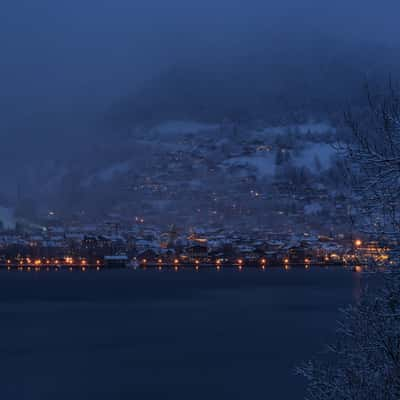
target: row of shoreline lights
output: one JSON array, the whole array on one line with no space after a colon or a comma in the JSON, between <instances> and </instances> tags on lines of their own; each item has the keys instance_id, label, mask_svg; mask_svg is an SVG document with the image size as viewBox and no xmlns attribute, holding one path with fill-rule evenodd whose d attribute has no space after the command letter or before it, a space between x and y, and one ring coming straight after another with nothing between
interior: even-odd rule
<instances>
[{"instance_id":1,"label":"row of shoreline lights","mask_svg":"<svg viewBox=\"0 0 400 400\"><path fill-rule=\"evenodd\" d=\"M74 261L71 257L66 257L63 262L57 259L53 260L44 260L40 259L32 260L30 258L26 258L25 263L22 259L18 263L18 265L23 266L23 265L28 266L51 266L56 265L54 266L73 265L78 265L85 266L89 265L86 259L79 260L76 264ZM101 261L96 259L96 263L91 265L101 266ZM7 265L11 265L12 261L9 259L6 260Z\"/></svg>"},{"instance_id":2,"label":"row of shoreline lights","mask_svg":"<svg viewBox=\"0 0 400 400\"><path fill-rule=\"evenodd\" d=\"M27 258L26 261L27 264L32 264L36 266L39 266L43 264L42 260L38 259L33 261L29 258ZM65 264L73 265L74 261L72 257L65 257ZM355 246L359 248L362 244L362 240L358 239L354 241ZM264 258L259 261L263 268L264 268L268 261ZM239 267L242 267L244 263L243 259L238 259L236 263ZM215 262L218 268L222 263L222 259L217 259ZM304 262L305 265L310 265L311 260L305 257ZM80 261L80 265L85 266L89 263L84 259ZM289 259L285 258L283 261L285 266L289 265ZM176 258L173 262L175 266L179 265L180 261ZM52 262L56 265L63 264L57 259ZM146 265L148 261L146 259L142 259L140 264ZM197 269L200 264L200 260L195 260L195 265ZM164 261L161 259L157 259L157 264L161 265ZM98 259L95 264L98 266L102 263ZM50 260L46 260L45 264L51 264ZM11 264L11 260L7 260L7 264L9 265ZM22 265L25 263L21 260L18 264Z\"/></svg>"},{"instance_id":3,"label":"row of shoreline lights","mask_svg":"<svg viewBox=\"0 0 400 400\"><path fill-rule=\"evenodd\" d=\"M74 259L69 256L64 257L64 262L60 262L57 258L52 263L50 260L42 261L42 259L31 260L31 258L27 257L25 262L28 264L40 265L44 263L47 264L51 264L53 263L57 265L60 264L67 264L71 265L74 264ZM362 240L358 239L354 241L354 245L358 248L362 246ZM89 263L83 258L80 262L81 265L86 265ZM263 257L260 261L261 264L266 264L267 260ZM238 259L237 262L238 266L243 264L243 259ZM175 265L180 263L179 259L175 258L173 262ZM305 264L309 264L311 259L305 258L304 261ZM215 263L220 265L223 259L217 259ZM147 259L142 259L141 261L142 265L147 263ZM284 264L288 264L290 259L286 258L284 260ZM159 258L157 261L158 264L162 264L163 260ZM101 260L96 260L96 265L101 265ZM200 260L195 260L195 264L198 265L200 264ZM7 264L11 264L11 259L7 259ZM19 261L19 264L24 264L23 261Z\"/></svg>"},{"instance_id":4,"label":"row of shoreline lights","mask_svg":"<svg viewBox=\"0 0 400 400\"><path fill-rule=\"evenodd\" d=\"M64 262L61 262L57 259L51 262L50 260L43 261L39 259L33 261L29 258L27 258L25 264L23 260L19 261L19 265L26 265L24 264L39 266L44 264L47 265L53 264L58 265L64 265L62 264L71 265L78 265L84 266L89 265L87 260L83 259L78 263L74 263L73 257L66 257ZM236 262L236 265L240 266L244 266L244 260L239 258ZM267 259L263 258L258 262L264 267L267 263ZM223 260L218 258L215 262L216 266L221 266ZM172 261L174 265L180 265L180 260L176 258ZM308 258L304 258L304 264L308 265L312 261ZM148 263L148 259L143 259L139 262L143 265L145 265ZM159 266L165 262L160 258L156 261ZM283 262L285 265L289 264L289 258L284 258ZM197 258L194 262L195 266L199 266L201 263ZM101 263L101 261L97 259L95 265L99 266ZM12 260L8 259L6 264L10 265ZM361 243L356 245L361 247Z\"/></svg>"},{"instance_id":5,"label":"row of shoreline lights","mask_svg":"<svg viewBox=\"0 0 400 400\"><path fill-rule=\"evenodd\" d=\"M176 258L173 260L173 264L175 265L180 264L180 260ZM243 259L238 259L236 263L239 265L241 265L244 263ZM148 262L148 260L147 259L144 259L140 260L141 265L142 264L147 264ZM222 259L217 259L215 262L215 264L220 265L222 264ZM262 264L266 264L267 262L268 261L264 258L260 260L261 265ZM164 261L163 260L159 258L157 261L157 264L163 264ZM197 260L197 258L194 262L195 265L199 265L201 264L200 260Z\"/></svg>"},{"instance_id":6,"label":"row of shoreline lights","mask_svg":"<svg viewBox=\"0 0 400 400\"><path fill-rule=\"evenodd\" d=\"M303 263L307 266L306 267L310 265L311 261L309 258L305 258ZM260 260L260 263L264 268L268 261L264 258ZM244 262L242 259L238 259L236 263L239 267L243 266ZM356 247L360 247L362 245L362 241L358 239L355 242ZM289 265L289 260L290 259L286 258L284 260L283 259L285 267ZM195 259L194 263L196 267L196 270L199 265L200 265L200 261ZM142 259L141 262L142 265L146 265L149 261L146 259ZM221 259L217 259L215 262L217 266L221 266ZM179 259L174 259L173 264L178 266L179 262L180 264ZM159 265L163 263L163 259L158 259L157 262Z\"/></svg>"},{"instance_id":7,"label":"row of shoreline lights","mask_svg":"<svg viewBox=\"0 0 400 400\"><path fill-rule=\"evenodd\" d=\"M32 270L33 270L37 272L42 270L51 271L51 270L58 271L61 269L58 267L51 268L47 266L48 267L42 267L38 266L32 267L34 266L19 266L18 265L17 270L24 270L25 267L28 272ZM87 271L87 267L83 266L81 267L75 267L77 268L69 267L68 269L69 271L80 270L83 272ZM100 267L98 266L95 267L96 271L100 271ZM11 266L8 266L6 270L11 271Z\"/></svg>"},{"instance_id":8,"label":"row of shoreline lights","mask_svg":"<svg viewBox=\"0 0 400 400\"><path fill-rule=\"evenodd\" d=\"M43 261L39 259L33 261L33 262L29 259L27 259L26 263L19 261L19 265L33 265L37 266L44 265L52 265L50 264L61 265L65 264L70 265L79 265L74 263L72 258L67 257L64 263L61 263L57 260L52 262L49 260ZM244 265L244 260L239 258L236 262L236 265L240 266ZM262 265L267 265L267 259L263 258L258 262ZM78 264L84 266L89 265L87 261L83 259ZM224 260L218 258L215 262L215 264L220 266ZM173 260L173 264L176 265L180 264L180 260L176 258ZM149 260L145 259L141 259L141 264L147 264ZM306 264L310 264L311 260L305 257L304 262ZM195 265L199 266L201 263L197 258L194 262ZM158 259L156 264L163 264L164 261L162 259ZM284 258L284 264L289 264L289 258ZM101 264L100 260L96 260L96 266ZM7 264L11 264L11 260L7 260Z\"/></svg>"},{"instance_id":9,"label":"row of shoreline lights","mask_svg":"<svg viewBox=\"0 0 400 400\"><path fill-rule=\"evenodd\" d=\"M243 267L245 263L243 259L238 259L234 265L236 265L240 268L242 268ZM263 258L258 262L260 263L263 269L266 267L267 263L267 259ZM215 263L218 269L221 267L222 263L222 259L216 259ZM201 264L201 263L197 258L194 262L195 268L198 269ZM180 260L176 258L177 259L174 259L172 264L177 267L180 263ZM309 258L305 258L304 263L307 267L312 262ZM148 260L146 259L142 259L141 261L140 259L140 264L144 266L148 264ZM160 257L157 261L158 266L161 267L164 262ZM284 261L284 265L287 266L289 265L289 259L285 257Z\"/></svg>"},{"instance_id":10,"label":"row of shoreline lights","mask_svg":"<svg viewBox=\"0 0 400 400\"><path fill-rule=\"evenodd\" d=\"M243 268L244 263L243 259L238 259L236 263L236 264L240 270ZM215 263L217 270L221 270L222 260L220 259L216 259ZM177 270L179 266L180 262L177 258L173 260L174 269ZM195 268L198 271L201 264L201 263L197 258L194 262ZM260 264L261 264L264 270L267 263L267 260L264 258L260 260ZM162 269L163 260L161 259L157 259L158 269ZM149 263L147 259L142 259L140 263L144 266L145 266Z\"/></svg>"},{"instance_id":11,"label":"row of shoreline lights","mask_svg":"<svg viewBox=\"0 0 400 400\"><path fill-rule=\"evenodd\" d=\"M34 266L36 267L30 266L18 266L17 269L22 271L25 267L28 272L32 270L36 272L38 272L45 269L47 271L56 270L54 271L59 271L60 267L50 268L49 266L41 268L40 266ZM354 271L357 272L361 272L363 271L363 267L358 265L354 267ZM83 272L87 271L87 267L83 266L79 268L82 272ZM78 268L68 267L69 271L73 271L79 269ZM289 270L290 268L288 264L284 265L285 270ZM305 269L309 269L310 268L310 264L305 264ZM178 271L179 267L178 265L175 265L174 268L175 271ZM242 270L243 266L244 265L238 265L238 270ZM217 264L215 269L220 270L221 266ZM199 266L197 264L195 268L197 272L199 270ZM100 266L96 266L96 271L100 271ZM11 270L11 266L8 266L7 269L9 271ZM160 271L162 268L161 264L158 268ZM265 270L265 265L263 265L261 269Z\"/></svg>"}]
</instances>

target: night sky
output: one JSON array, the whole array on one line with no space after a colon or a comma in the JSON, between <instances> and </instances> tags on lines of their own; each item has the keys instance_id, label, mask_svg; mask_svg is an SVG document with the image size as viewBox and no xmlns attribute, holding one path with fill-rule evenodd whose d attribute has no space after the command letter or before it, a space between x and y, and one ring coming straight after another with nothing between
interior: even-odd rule
<instances>
[{"instance_id":1,"label":"night sky","mask_svg":"<svg viewBox=\"0 0 400 400\"><path fill-rule=\"evenodd\" d=\"M336 36L346 40L353 38L389 45L399 43L398 16L400 12L400 3L395 0L385 0L381 2L366 0L337 1L305 0L266 1L262 0L205 0L201 1L185 0L71 0L67 2L56 0L3 0L1 4L0 21L0 37L2 53L0 63L0 99L3 127L31 112L68 110L76 112L97 111L109 105L113 98L124 95L143 80L152 76L169 65L193 57L207 57L210 51L239 50L272 34L279 45L279 34L292 35L294 39L300 32L307 31Z\"/></svg>"}]
</instances>

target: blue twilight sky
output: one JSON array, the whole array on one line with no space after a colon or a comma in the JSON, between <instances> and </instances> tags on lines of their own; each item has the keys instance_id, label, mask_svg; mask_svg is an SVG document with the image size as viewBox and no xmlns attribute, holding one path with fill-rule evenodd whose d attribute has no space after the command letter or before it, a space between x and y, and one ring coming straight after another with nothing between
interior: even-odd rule
<instances>
[{"instance_id":1,"label":"blue twilight sky","mask_svg":"<svg viewBox=\"0 0 400 400\"><path fill-rule=\"evenodd\" d=\"M283 34L295 34L303 30L314 31L337 36L344 40L355 38L389 45L398 44L400 40L399 28L400 0L339 0L335 1L313 0L82 0L2 0L0 7L0 42L1 46L0 69L0 114L3 119L23 116L32 112L66 109L77 111L93 111L107 106L113 98L128 93L135 85L171 64L183 59L196 57L211 50L239 49L258 37L256 32L272 32L276 35Z\"/></svg>"}]
</instances>

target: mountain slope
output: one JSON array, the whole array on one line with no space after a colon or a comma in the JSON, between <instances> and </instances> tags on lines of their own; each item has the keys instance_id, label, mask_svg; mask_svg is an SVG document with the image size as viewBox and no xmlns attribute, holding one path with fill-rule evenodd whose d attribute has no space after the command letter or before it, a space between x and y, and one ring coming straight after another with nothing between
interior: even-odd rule
<instances>
[{"instance_id":1,"label":"mountain slope","mask_svg":"<svg viewBox=\"0 0 400 400\"><path fill-rule=\"evenodd\" d=\"M122 128L137 123L176 119L187 119L217 121L227 118L234 120L250 120L258 118L273 120L304 113L325 115L343 109L349 102L361 103L363 99L362 87L366 80L377 81L388 78L389 74L397 71L400 64L398 53L387 48L316 40L310 42L304 41L298 45L287 41L266 47L228 56L211 58L206 57L190 62L177 65L164 71L156 78L144 84L141 88L114 104L106 118L114 128Z\"/></svg>"}]
</instances>

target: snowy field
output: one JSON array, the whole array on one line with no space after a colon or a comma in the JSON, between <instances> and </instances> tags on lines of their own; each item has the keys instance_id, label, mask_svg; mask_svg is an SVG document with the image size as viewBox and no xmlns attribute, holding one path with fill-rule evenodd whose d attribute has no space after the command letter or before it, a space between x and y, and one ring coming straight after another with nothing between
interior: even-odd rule
<instances>
[{"instance_id":1,"label":"snowy field","mask_svg":"<svg viewBox=\"0 0 400 400\"><path fill-rule=\"evenodd\" d=\"M338 270L282 271L211 271L191 272L125 271L29 273L0 272L1 358L0 377L0 398L9 400L84 399L206 399L302 399L304 392L303 380L292 375L293 366L323 349L323 344L331 339L338 314L337 309L351 301L358 292L360 275Z\"/></svg>"}]
</instances>

